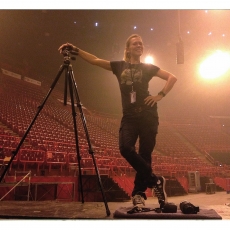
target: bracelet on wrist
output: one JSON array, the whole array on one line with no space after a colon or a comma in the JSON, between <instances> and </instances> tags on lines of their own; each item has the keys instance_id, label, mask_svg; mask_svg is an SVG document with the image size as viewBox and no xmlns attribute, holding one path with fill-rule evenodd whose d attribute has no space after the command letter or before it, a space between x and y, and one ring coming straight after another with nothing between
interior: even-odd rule
<instances>
[{"instance_id":1,"label":"bracelet on wrist","mask_svg":"<svg viewBox=\"0 0 230 230\"><path fill-rule=\"evenodd\" d=\"M157 94L163 96L164 97L167 95L162 91L161 91Z\"/></svg>"},{"instance_id":2,"label":"bracelet on wrist","mask_svg":"<svg viewBox=\"0 0 230 230\"><path fill-rule=\"evenodd\" d=\"M78 47L74 47L73 50L75 53L75 55L78 55L79 53L79 48Z\"/></svg>"}]
</instances>

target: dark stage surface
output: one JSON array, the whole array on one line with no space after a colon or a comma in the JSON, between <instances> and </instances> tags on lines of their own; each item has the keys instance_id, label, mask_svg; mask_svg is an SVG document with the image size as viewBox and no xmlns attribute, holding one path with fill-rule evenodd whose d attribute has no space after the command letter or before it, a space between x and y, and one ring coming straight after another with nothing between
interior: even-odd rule
<instances>
[{"instance_id":1,"label":"dark stage surface","mask_svg":"<svg viewBox=\"0 0 230 230\"><path fill-rule=\"evenodd\" d=\"M110 212L109 216L104 202L85 202L57 201L53 201L0 201L0 218L6 220L12 219L29 220L57 220L55 219L64 220L73 220L92 219L103 220L120 219L120 218L114 217L114 214L118 209L126 207L132 207L131 201L123 202L107 202L108 208ZM191 194L183 196L169 197L167 201L175 203L178 207L178 212L180 211L179 206L180 202L185 200L192 203L196 206L199 206L200 210L214 210L218 216L220 216L222 220L230 220L230 195L225 192L218 192L214 194L198 193L200 194ZM146 203L146 207L150 206L155 208L159 207L157 201L155 197L147 199ZM169 219L168 217L164 217L162 212L162 216L158 214L158 217L154 219ZM176 218L175 214L171 219L178 219L178 213ZM122 217L121 219L128 219L130 218ZM197 219L194 215L192 219ZM212 219L218 219L217 217Z\"/></svg>"}]
</instances>

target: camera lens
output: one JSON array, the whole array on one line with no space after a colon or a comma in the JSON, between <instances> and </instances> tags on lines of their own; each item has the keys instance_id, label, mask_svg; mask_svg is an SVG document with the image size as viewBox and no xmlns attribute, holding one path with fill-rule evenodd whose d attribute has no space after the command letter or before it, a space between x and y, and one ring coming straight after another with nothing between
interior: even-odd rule
<instances>
[{"instance_id":1,"label":"camera lens","mask_svg":"<svg viewBox=\"0 0 230 230\"><path fill-rule=\"evenodd\" d=\"M180 209L181 211L185 208L183 207L189 202L186 201L184 201L180 203Z\"/></svg>"},{"instance_id":2,"label":"camera lens","mask_svg":"<svg viewBox=\"0 0 230 230\"><path fill-rule=\"evenodd\" d=\"M192 204L190 202L184 201L185 202L181 202L180 205L180 211L181 209L182 213L187 214L197 214L195 213L199 212L199 207L196 207Z\"/></svg>"},{"instance_id":3,"label":"camera lens","mask_svg":"<svg viewBox=\"0 0 230 230\"><path fill-rule=\"evenodd\" d=\"M192 205L188 202L184 201L185 202L180 203L180 210L185 214L189 214L194 213L194 209Z\"/></svg>"},{"instance_id":4,"label":"camera lens","mask_svg":"<svg viewBox=\"0 0 230 230\"><path fill-rule=\"evenodd\" d=\"M186 204L183 208L183 213L187 214L191 214L194 213L194 208L190 205Z\"/></svg>"}]
</instances>

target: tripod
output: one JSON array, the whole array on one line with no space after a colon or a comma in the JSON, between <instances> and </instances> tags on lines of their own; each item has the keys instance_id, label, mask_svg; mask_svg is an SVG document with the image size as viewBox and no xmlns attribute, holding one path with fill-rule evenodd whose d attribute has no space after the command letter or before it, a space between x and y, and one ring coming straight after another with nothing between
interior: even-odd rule
<instances>
[{"instance_id":1,"label":"tripod","mask_svg":"<svg viewBox=\"0 0 230 230\"><path fill-rule=\"evenodd\" d=\"M105 205L107 216L111 215L109 210L101 180L98 168L97 167L93 149L91 144L89 135L84 114L80 100L76 83L74 77L72 66L70 63L70 59L75 60L75 58L70 56L70 54L75 54L72 52L70 52L67 48L61 52L64 56L64 62L61 66L56 77L49 90L41 105L38 106L38 110L36 114L21 140L15 151L12 152L11 158L9 162L6 166L0 178L0 183L1 183L14 158L17 154L26 137L33 125L44 106L55 86L64 70L65 72L65 83L64 102L66 105L67 89L67 84L69 84L69 90L71 101L72 114L74 127L74 131L76 144L76 151L78 163L79 173L80 189L81 191L82 203L84 203L82 180L81 165L81 157L79 151L79 145L77 127L76 117L76 113L74 101L74 96L75 96L77 106L79 110L82 122L86 137L89 149L89 153L92 157L93 162L98 180L103 199Z\"/></svg>"}]
</instances>

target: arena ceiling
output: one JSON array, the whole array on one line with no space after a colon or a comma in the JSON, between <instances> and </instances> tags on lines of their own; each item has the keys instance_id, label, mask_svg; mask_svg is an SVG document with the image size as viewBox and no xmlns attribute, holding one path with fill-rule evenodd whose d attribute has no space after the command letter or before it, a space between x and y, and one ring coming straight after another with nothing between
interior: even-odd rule
<instances>
[{"instance_id":1,"label":"arena ceiling","mask_svg":"<svg viewBox=\"0 0 230 230\"><path fill-rule=\"evenodd\" d=\"M1 49L0 58L20 66L29 68L29 77L38 76L46 77L47 81L52 82L63 60L63 56L59 54L58 47L68 41L91 53L108 60L122 60L125 41L130 34L137 33L142 36L145 48L143 52L154 56L154 64L175 74L179 81L166 100L161 104L191 106L198 101L212 106L214 111L216 105L220 111L216 114L209 115L230 115L227 108L228 98L230 93L228 89L230 81L229 71L219 81L211 82L205 81L199 78L198 68L203 59L217 50L230 51L229 45L230 39L230 10L198 10L180 9L135 10L122 9L118 10L108 9L54 10L45 10L39 9L29 10L11 9L7 10L0 10L0 27ZM109 72L90 65L78 58L73 63L74 72L85 106L95 107L95 109L116 112L121 110L120 103L119 89L115 77ZM176 64L176 46L180 36L184 45L184 64ZM150 93L157 93L161 88L163 84L156 81L150 84ZM210 67L210 71L218 66L218 62Z\"/></svg>"}]
</instances>

